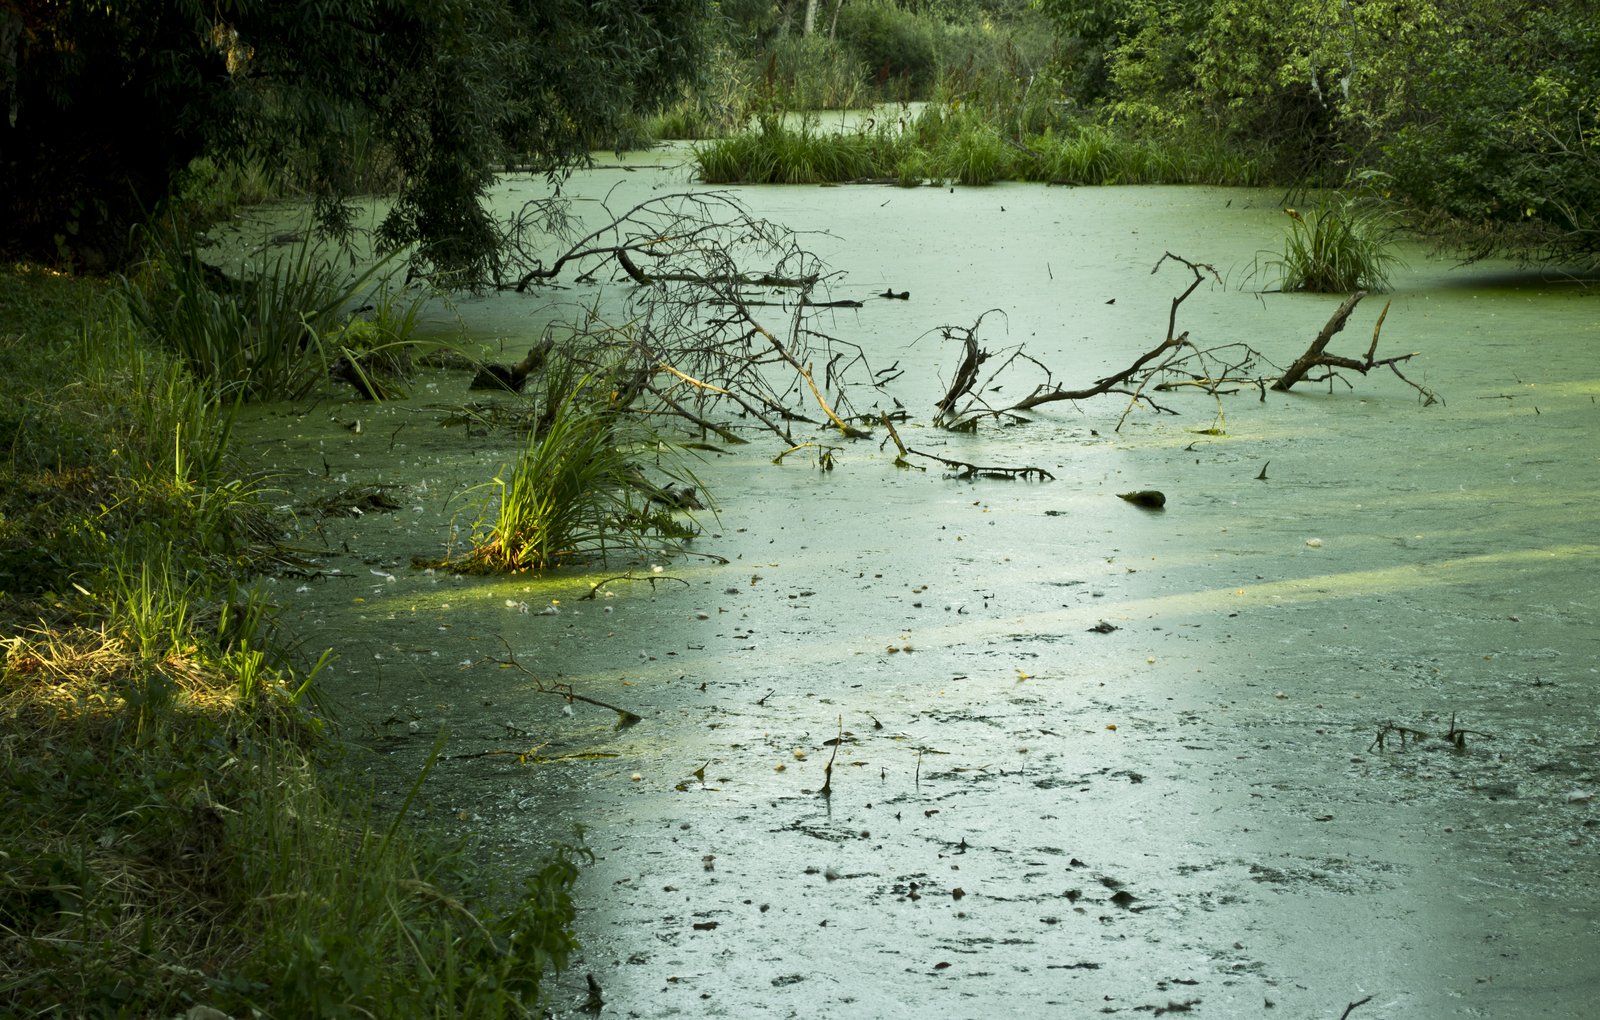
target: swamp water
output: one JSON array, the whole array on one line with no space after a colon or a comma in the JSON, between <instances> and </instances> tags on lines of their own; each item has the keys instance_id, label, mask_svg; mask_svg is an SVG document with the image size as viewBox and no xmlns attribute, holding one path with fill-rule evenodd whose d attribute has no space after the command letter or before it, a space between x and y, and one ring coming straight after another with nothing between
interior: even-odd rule
<instances>
[{"instance_id":1,"label":"swamp water","mask_svg":"<svg viewBox=\"0 0 1600 1020\"><path fill-rule=\"evenodd\" d=\"M581 955L555 988L555 1013L577 1015L592 973L611 1016L1287 1016L1375 1018L1593 1016L1600 993L1600 804L1600 599L1593 584L1600 544L1600 302L1591 289L1494 266L1454 268L1414 248L1397 280L1378 355L1421 352L1402 369L1444 398L1430 407L1389 372L1289 393L1162 394L1177 416L1125 410L1123 396L1045 407L1026 426L952 435L927 425L960 352L931 329L977 320L989 349L1019 343L1073 387L1122 368L1164 336L1170 303L1192 278L1163 252L1218 266L1230 286L1203 285L1178 310L1178 328L1206 347L1240 340L1287 366L1329 318L1338 297L1256 294L1240 281L1283 229L1277 194L1211 188L761 188L736 193L756 214L793 227L843 277L831 296L864 300L826 325L906 375L857 406L902 401L908 445L969 463L1042 466L1054 481L965 480L895 467L883 439L842 444L830 472L766 437L692 465L719 503L693 547L728 559L671 558L583 599L601 573L470 579L412 569L473 520L461 490L492 478L520 443L440 426L447 409L471 400L465 371L426 374L408 402L268 408L253 428L252 453L302 503L350 484L388 483L401 509L353 519L302 517L327 575L278 585L291 627L310 649L338 649L324 684L398 804L444 727L450 739L413 809L421 820L480 837L484 864L515 878L578 828L594 857L579 881ZM554 316L595 299L595 288L567 281L555 289L461 301L457 311L474 337L502 340L512 361ZM634 167L581 174L568 188L584 216L689 186L684 169ZM540 693L527 674L495 665L509 647L533 675L643 716L624 730L610 711ZM1384 299L1370 297L1330 349L1359 357ZM1115 494L1152 487L1168 494L1163 512L1140 510ZM508 207L538 192L539 182L507 183Z\"/></svg>"}]
</instances>

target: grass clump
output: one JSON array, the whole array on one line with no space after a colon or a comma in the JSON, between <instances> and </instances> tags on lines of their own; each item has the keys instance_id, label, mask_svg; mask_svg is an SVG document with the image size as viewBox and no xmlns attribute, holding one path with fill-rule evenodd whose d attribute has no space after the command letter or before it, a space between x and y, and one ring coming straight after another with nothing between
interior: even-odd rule
<instances>
[{"instance_id":1,"label":"grass clump","mask_svg":"<svg viewBox=\"0 0 1600 1020\"><path fill-rule=\"evenodd\" d=\"M881 138L868 132L830 133L819 131L809 124L789 128L776 116L762 118L757 130L725 138L695 148L700 177L709 183L812 184L843 182L882 175Z\"/></svg>"},{"instance_id":2,"label":"grass clump","mask_svg":"<svg viewBox=\"0 0 1600 1020\"><path fill-rule=\"evenodd\" d=\"M351 318L345 311L386 269L389 260L381 260L354 276L339 267L320 246L302 238L281 253L246 266L238 278L229 277L203 259L192 242L151 234L146 239L151 256L140 273L122 280L121 292L138 325L172 352L186 369L217 392L248 400L299 399L334 371L370 399L388 395L384 380L409 369L410 335L419 314L423 299L405 302L383 285L378 287L375 317Z\"/></svg>"},{"instance_id":3,"label":"grass clump","mask_svg":"<svg viewBox=\"0 0 1600 1020\"><path fill-rule=\"evenodd\" d=\"M656 551L664 540L688 538L694 531L671 512L685 504L670 488L652 484L632 460L642 452L660 454L668 448L626 410L633 398L624 372L593 371L579 375L576 361L567 355L548 371L524 450L515 464L481 489L483 493L471 552L449 563L454 569L478 572L542 571L563 565L606 560L609 556Z\"/></svg>"},{"instance_id":4,"label":"grass clump","mask_svg":"<svg viewBox=\"0 0 1600 1020\"><path fill-rule=\"evenodd\" d=\"M316 704L319 661L294 670L273 632L271 607L249 578L274 555L275 522L256 481L241 473L229 452L235 402L143 336L116 294L62 276L11 270L0 275L0 599L0 766L8 780L0 836L0 1016L173 1016L203 1005L235 1016L508 1016L536 1011L541 980L571 951L573 854L557 854L504 889L469 868L465 856L406 831L399 817L380 820L343 767Z\"/></svg>"},{"instance_id":5,"label":"grass clump","mask_svg":"<svg viewBox=\"0 0 1600 1020\"><path fill-rule=\"evenodd\" d=\"M1390 269L1401 261L1392 246L1393 228L1380 209L1358 197L1344 195L1303 214L1292 208L1284 210L1291 221L1281 257L1273 262L1280 270L1280 290L1318 293L1349 292L1361 289L1379 291L1388 289Z\"/></svg>"},{"instance_id":6,"label":"grass clump","mask_svg":"<svg viewBox=\"0 0 1600 1020\"><path fill-rule=\"evenodd\" d=\"M808 124L790 128L775 116L761 117L757 129L700 144L693 151L700 177L709 183L842 183L861 180L892 181L907 186L927 183L981 185L1006 180L1078 185L1165 184L1257 185L1266 182L1271 161L1269 152L1183 127L1137 130L1075 116L1061 96L1059 83L1045 75L1022 79L963 72L942 79L937 99L915 112L850 131L824 132Z\"/></svg>"}]
</instances>

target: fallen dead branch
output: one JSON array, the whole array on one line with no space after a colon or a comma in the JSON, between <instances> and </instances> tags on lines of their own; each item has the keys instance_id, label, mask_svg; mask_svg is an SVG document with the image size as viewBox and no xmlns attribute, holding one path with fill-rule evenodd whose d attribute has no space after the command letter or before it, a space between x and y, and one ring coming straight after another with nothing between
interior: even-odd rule
<instances>
[{"instance_id":1,"label":"fallen dead branch","mask_svg":"<svg viewBox=\"0 0 1600 1020\"><path fill-rule=\"evenodd\" d=\"M483 660L514 668L532 680L535 692L563 697L569 705L575 701L614 711L618 716L617 728L621 729L629 727L642 721L642 717L634 712L606 702L576 693L568 683L548 683L520 663L507 641L502 637L498 638L506 650L506 660L487 658Z\"/></svg>"},{"instance_id":2,"label":"fallen dead branch","mask_svg":"<svg viewBox=\"0 0 1600 1020\"><path fill-rule=\"evenodd\" d=\"M825 798L830 798L832 791L831 784L834 764L839 746L843 743L842 722L842 714L838 720L838 732L836 737L832 742L832 752L824 770L824 782L818 793Z\"/></svg>"},{"instance_id":3,"label":"fallen dead branch","mask_svg":"<svg viewBox=\"0 0 1600 1020\"><path fill-rule=\"evenodd\" d=\"M1398 738L1401 751L1407 750L1408 745L1417 745L1433 736L1428 732L1386 721L1379 726L1374 739L1368 748L1367 752L1387 750L1388 741ZM1449 729L1438 736L1458 752L1466 751L1466 737L1470 735L1493 740L1493 733L1458 727L1456 714L1452 713Z\"/></svg>"},{"instance_id":4,"label":"fallen dead branch","mask_svg":"<svg viewBox=\"0 0 1600 1020\"><path fill-rule=\"evenodd\" d=\"M741 301L733 300L735 312L754 332L765 338L781 359L791 366L796 373L806 384L818 405L835 428L848 438L870 438L870 434L858 429L840 418L817 385L810 370L802 365L785 343L755 320L746 306Z\"/></svg>"},{"instance_id":5,"label":"fallen dead branch","mask_svg":"<svg viewBox=\"0 0 1600 1020\"><path fill-rule=\"evenodd\" d=\"M1009 480L1022 479L1053 480L1054 476L1048 470L1035 466L1000 466L980 465L944 457L910 448L906 448L904 453L932 460L954 470L958 478L984 478Z\"/></svg>"},{"instance_id":6,"label":"fallen dead branch","mask_svg":"<svg viewBox=\"0 0 1600 1020\"><path fill-rule=\"evenodd\" d=\"M1258 365L1276 369L1260 352L1243 343L1232 342L1207 348L1194 343L1188 330L1178 332L1178 316L1181 306L1207 278L1222 283L1215 267L1166 252L1151 270L1154 274L1170 261L1186 267L1193 279L1171 300L1165 338L1123 368L1086 386L1070 387L1055 381L1049 368L1017 347L1007 350L991 368L998 355L982 346L978 336L985 318L996 310L985 311L970 327L941 327L943 337L961 342L961 356L944 395L936 403L935 423L955 431L973 431L981 420L1003 418L1022 420L1026 411L1057 401L1078 401L1109 394L1126 395L1129 401L1117 427L1140 405L1158 413L1177 413L1153 400L1150 394L1196 388L1217 399L1242 387L1254 387L1264 400L1267 387L1284 392L1300 381L1327 381L1346 369L1364 374L1385 366L1422 395L1425 406L1440 401L1436 393L1401 374L1398 364L1416 356L1416 352L1385 358L1376 355L1387 306L1379 317L1370 346L1361 360L1330 354L1326 349L1366 292L1358 292L1345 300L1293 366L1275 376L1258 372ZM1000 391L999 378L1025 365L1045 376L1021 399L1005 405L993 405L982 395ZM1309 375L1318 368L1329 370L1324 375Z\"/></svg>"},{"instance_id":7,"label":"fallen dead branch","mask_svg":"<svg viewBox=\"0 0 1600 1020\"><path fill-rule=\"evenodd\" d=\"M1387 741L1393 738L1398 738L1402 752L1406 749L1408 741L1419 742L1428 738L1429 734L1423 731L1403 726L1390 722L1386 722L1380 726L1374 740L1367 749L1368 753L1374 750L1385 750Z\"/></svg>"},{"instance_id":8,"label":"fallen dead branch","mask_svg":"<svg viewBox=\"0 0 1600 1020\"><path fill-rule=\"evenodd\" d=\"M1369 995L1364 998L1349 1003L1341 1015L1339 1020L1346 1020L1356 1008L1370 1002L1373 996Z\"/></svg>"},{"instance_id":9,"label":"fallen dead branch","mask_svg":"<svg viewBox=\"0 0 1600 1020\"><path fill-rule=\"evenodd\" d=\"M689 581L673 576L652 574L641 576L636 575L630 571L624 574L611 576L591 584L590 590L585 594L579 597L578 601L588 601L595 600L602 589L613 581L640 581L649 582L653 591L657 582L670 581L682 585L685 589L690 587Z\"/></svg>"},{"instance_id":10,"label":"fallen dead branch","mask_svg":"<svg viewBox=\"0 0 1600 1020\"><path fill-rule=\"evenodd\" d=\"M1039 480L1054 480L1054 476L1046 470L1038 467L982 466L930 454L907 447L899 435L890 416L885 412L880 412L879 418L888 432L898 451L895 463L902 467L918 467L907 460L911 455L933 460L957 471L960 478L975 478L980 477L1010 480L1035 478Z\"/></svg>"},{"instance_id":11,"label":"fallen dead branch","mask_svg":"<svg viewBox=\"0 0 1600 1020\"><path fill-rule=\"evenodd\" d=\"M1374 368L1387 367L1399 378L1418 392L1426 406L1440 401L1436 393L1429 388L1413 381L1400 372L1398 364L1417 356L1417 352L1380 359L1376 357L1382 327L1392 303L1387 301L1374 326L1371 342L1363 359L1356 359L1326 353L1326 347L1335 335L1342 330L1355 307L1367 295L1367 291L1356 291L1341 304L1307 349L1272 385L1272 390L1285 392L1302 380L1310 382L1330 381L1337 377L1335 369L1347 369L1365 375ZM1317 368L1330 368L1327 374L1308 378L1307 373Z\"/></svg>"},{"instance_id":12,"label":"fallen dead branch","mask_svg":"<svg viewBox=\"0 0 1600 1020\"><path fill-rule=\"evenodd\" d=\"M1055 383L1048 368L1017 348L979 385L980 368L992 355L978 346L976 335L983 316L968 331L946 326L945 337L960 335L963 340L963 357L947 393L937 404L936 422L958 431L972 430L982 417L1020 417L1021 413L1052 402L1082 400L1114 392L1130 396L1130 409L1141 401L1154 410L1176 413L1155 403L1145 391L1152 378L1173 368L1178 360L1197 354L1187 331L1176 333L1177 310L1204 280L1206 272L1220 282L1216 269L1206 264L1193 262L1168 252L1153 266L1152 275L1169 260L1181 263L1191 271L1193 279L1183 292L1172 299L1166 338L1125 368L1084 387L1071 388ZM1045 373L1045 381L1036 385L1025 398L1003 407L991 407L980 394L993 388L994 380L1019 360L1027 361ZM959 401L968 401L957 409Z\"/></svg>"},{"instance_id":13,"label":"fallen dead branch","mask_svg":"<svg viewBox=\"0 0 1600 1020\"><path fill-rule=\"evenodd\" d=\"M591 277L609 261L638 284L683 283L704 286L770 287L810 289L820 280L817 274L788 275L780 271L744 272L728 264L714 269L704 261L708 253L725 251L742 241L764 244L783 232L779 228L751 217L729 192L684 192L650 198L613 217L611 221L576 240L548 264L532 250L533 239L541 238L553 227L550 200L537 200L526 205L507 230L509 263L522 269L514 281L499 281L497 288L524 292L535 282L554 280L568 267L583 267L582 277Z\"/></svg>"},{"instance_id":14,"label":"fallen dead branch","mask_svg":"<svg viewBox=\"0 0 1600 1020\"><path fill-rule=\"evenodd\" d=\"M628 286L627 306L617 325L602 319L597 309L588 309L573 329L574 345L594 348L596 363L615 366L619 359L635 373L639 384L626 390L626 409L653 415L673 415L728 442L742 442L735 430L752 426L766 430L793 446L792 423L827 424L847 438L866 438L847 399L859 374L870 387L880 387L859 347L823 329L826 316L851 313L862 302L829 300L825 290L833 275L803 247L797 233L752 216L727 192L663 195L634 206L577 240L547 264L536 250L511 247L519 275L502 287L521 291L573 269L585 280L609 269L614 280ZM782 309L787 321L779 325L770 309ZM538 234L532 222L519 236Z\"/></svg>"}]
</instances>

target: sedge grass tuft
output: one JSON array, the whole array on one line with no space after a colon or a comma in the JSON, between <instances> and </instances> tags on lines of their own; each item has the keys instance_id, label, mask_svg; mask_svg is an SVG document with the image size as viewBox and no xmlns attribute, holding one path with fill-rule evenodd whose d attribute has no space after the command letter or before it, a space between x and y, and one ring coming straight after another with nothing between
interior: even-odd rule
<instances>
[{"instance_id":1,"label":"sedge grass tuft","mask_svg":"<svg viewBox=\"0 0 1600 1020\"><path fill-rule=\"evenodd\" d=\"M1290 221L1281 257L1273 261L1281 273L1280 290L1322 293L1350 292L1360 289L1379 291L1388 289L1390 269L1401 261L1392 246L1393 229L1380 208L1357 197L1341 196L1304 214L1293 208L1284 210Z\"/></svg>"}]
</instances>

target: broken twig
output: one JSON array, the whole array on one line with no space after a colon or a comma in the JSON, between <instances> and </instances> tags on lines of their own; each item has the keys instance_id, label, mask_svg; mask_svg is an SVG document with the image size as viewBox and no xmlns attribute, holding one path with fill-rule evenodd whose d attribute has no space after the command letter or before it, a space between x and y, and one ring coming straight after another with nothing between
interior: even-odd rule
<instances>
[{"instance_id":1,"label":"broken twig","mask_svg":"<svg viewBox=\"0 0 1600 1020\"><path fill-rule=\"evenodd\" d=\"M501 635L499 639L506 650L507 657L504 661L490 658L481 661L491 661L503 666L510 666L533 680L535 692L550 694L562 697L570 704L576 701L607 709L619 715L618 729L627 728L642 721L642 716L618 706L574 692L570 684L558 683L548 685L535 674L520 663L505 638Z\"/></svg>"}]
</instances>

